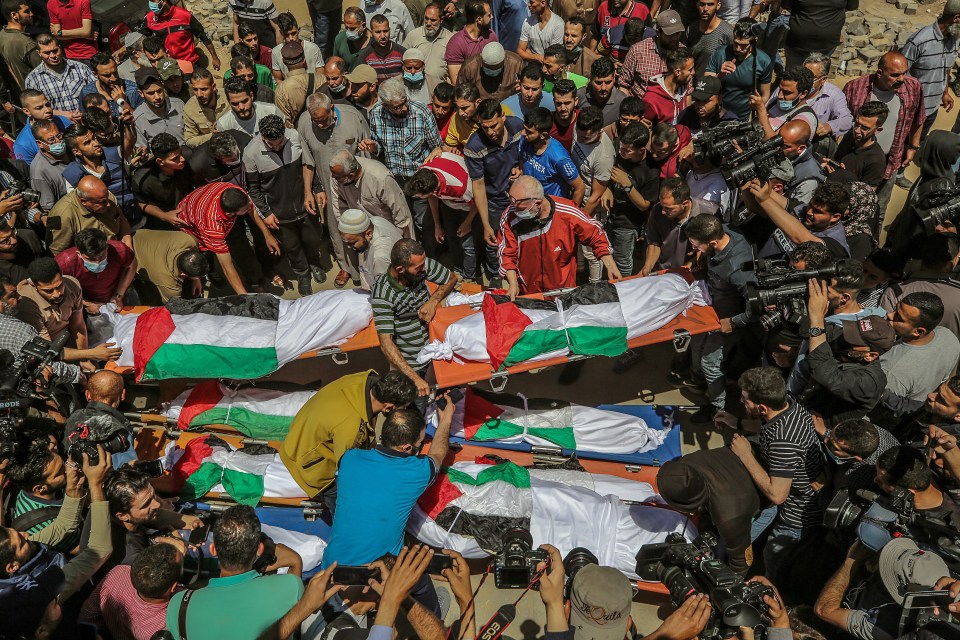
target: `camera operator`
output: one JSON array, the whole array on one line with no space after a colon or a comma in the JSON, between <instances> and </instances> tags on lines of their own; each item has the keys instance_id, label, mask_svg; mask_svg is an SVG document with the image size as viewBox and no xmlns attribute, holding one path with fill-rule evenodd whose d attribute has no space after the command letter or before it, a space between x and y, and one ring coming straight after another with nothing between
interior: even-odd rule
<instances>
[{"instance_id":1,"label":"camera operator","mask_svg":"<svg viewBox=\"0 0 960 640\"><path fill-rule=\"evenodd\" d=\"M869 489L873 487L876 474L876 464L880 454L900 444L893 435L865 419L847 419L822 434L825 450L834 467L832 479L833 490L848 489L851 495L861 489Z\"/></svg>"},{"instance_id":2,"label":"camera operator","mask_svg":"<svg viewBox=\"0 0 960 640\"><path fill-rule=\"evenodd\" d=\"M700 514L698 529L702 531L715 527L724 545L726 559L732 571L744 575L749 568L745 553L751 542L751 521L760 508L760 498L757 489L745 467L731 450L726 448L700 450L664 464L657 473L657 488L662 498L673 508L683 512Z\"/></svg>"},{"instance_id":3,"label":"camera operator","mask_svg":"<svg viewBox=\"0 0 960 640\"><path fill-rule=\"evenodd\" d=\"M52 632L59 622L60 605L67 602L90 578L110 554L112 549L109 530L109 515L103 484L104 478L110 468L110 456L102 447L98 447L99 464L91 465L88 457L84 454L83 469L90 500L90 541L81 547L81 551L72 559L16 530L4 528L0 532L0 617L4 622L3 633L12 638L29 637L41 637ZM60 629L62 637L78 637L67 629Z\"/></svg>"},{"instance_id":4,"label":"camera operator","mask_svg":"<svg viewBox=\"0 0 960 640\"><path fill-rule=\"evenodd\" d=\"M744 264L752 262L753 254L752 249L741 234L725 226L714 215L702 214L691 219L685 227L687 237L693 250L699 253L707 268L707 284L712 300L713 307L720 319L720 330L695 336L691 344L692 360L706 382L710 405L700 409L691 419L698 422L710 422L716 412L724 410L726 395L726 380L721 367L724 357L738 340L742 329L748 325L749 314L746 308L746 285L754 280L753 272L744 271Z\"/></svg>"},{"instance_id":5,"label":"camera operator","mask_svg":"<svg viewBox=\"0 0 960 640\"><path fill-rule=\"evenodd\" d=\"M925 518L943 523L960 530L960 507L934 483L932 470L928 465L924 453L915 448L907 446L898 446L887 450L878 457L875 484L885 493L889 495L899 489L907 491L913 496L913 503L915 512Z\"/></svg>"},{"instance_id":6,"label":"camera operator","mask_svg":"<svg viewBox=\"0 0 960 640\"><path fill-rule=\"evenodd\" d=\"M754 179L742 186L742 193L749 209L751 198L767 217L777 228L768 242L759 252L762 257L789 254L797 244L808 241L823 242L837 259L849 257L849 249L842 220L850 204L850 192L842 185L831 183L819 185L809 199L809 204L802 213L803 222L786 210L783 198L773 193L770 183Z\"/></svg>"},{"instance_id":7,"label":"camera operator","mask_svg":"<svg viewBox=\"0 0 960 640\"><path fill-rule=\"evenodd\" d=\"M96 422L96 430L106 434L115 432L120 429L125 429L128 433L128 450L112 454L114 467L118 469L127 464L137 460L137 455L133 445L132 435L133 431L129 421L118 409L119 404L125 397L125 393L123 377L113 371L101 370L94 373L88 378L85 393L87 405L75 411L68 417L64 426L65 438L75 431L80 424L88 424L92 427ZM100 416L100 420L91 422L91 418Z\"/></svg>"},{"instance_id":8,"label":"camera operator","mask_svg":"<svg viewBox=\"0 0 960 640\"><path fill-rule=\"evenodd\" d=\"M804 361L809 368L810 379L801 396L810 411L820 416L825 427L830 427L845 419L862 417L875 407L884 394L887 379L877 359L892 347L896 340L896 334L884 317L867 316L841 320L841 334L832 345L828 340L827 314L830 306L830 285L812 279L808 284L809 350ZM855 293L849 299L856 307ZM839 361L834 355L834 349L839 354Z\"/></svg>"},{"instance_id":9,"label":"camera operator","mask_svg":"<svg viewBox=\"0 0 960 640\"><path fill-rule=\"evenodd\" d=\"M880 552L877 571L854 583L867 563L876 556L858 540L851 546L843 563L825 585L815 604L815 613L823 620L861 640L890 640L901 635L902 606L907 584L931 588L950 573L946 564L937 554L918 549L916 543L908 538L896 538L887 543Z\"/></svg>"},{"instance_id":10,"label":"camera operator","mask_svg":"<svg viewBox=\"0 0 960 640\"><path fill-rule=\"evenodd\" d=\"M715 76L702 76L695 79L690 97L691 101L690 105L681 111L677 119L677 124L686 126L691 132L696 137L704 127L713 127L723 122L737 120L737 115L723 108L721 97L722 89L721 80Z\"/></svg>"},{"instance_id":11,"label":"camera operator","mask_svg":"<svg viewBox=\"0 0 960 640\"><path fill-rule=\"evenodd\" d=\"M261 524L253 508L246 505L235 505L222 513L212 527L213 543L210 550L219 559L220 577L212 579L204 588L175 594L167 607L166 628L177 637L195 640L216 640L223 638L257 637L269 628L295 605L305 592L300 576L299 555L281 545L277 545L277 559L266 568L271 571L283 566L292 568L287 574L261 574L252 567L264 552ZM283 562L280 558L282 549L287 556L295 556Z\"/></svg>"},{"instance_id":12,"label":"camera operator","mask_svg":"<svg viewBox=\"0 0 960 640\"><path fill-rule=\"evenodd\" d=\"M6 350L15 356L14 365L0 371L0 377L7 381L16 373L16 369L21 363L23 358L22 351L25 344L38 337L38 332L31 326L13 317L16 307L3 301L0 316L0 351ZM79 383L83 378L83 373L77 365L70 364L57 360L51 363L54 379L66 383Z\"/></svg>"},{"instance_id":13,"label":"camera operator","mask_svg":"<svg viewBox=\"0 0 960 640\"><path fill-rule=\"evenodd\" d=\"M763 556L766 575L776 584L780 573L790 561L791 551L823 523L818 493L822 486L821 475L824 469L825 457L810 414L797 402L789 399L784 381L778 369L771 367L757 367L743 373L738 382L741 389L741 399L748 417L762 420L756 456L750 440L739 434L733 436L730 447L744 465L761 493L772 503L753 523L752 538L756 540L771 526Z\"/></svg>"}]
</instances>

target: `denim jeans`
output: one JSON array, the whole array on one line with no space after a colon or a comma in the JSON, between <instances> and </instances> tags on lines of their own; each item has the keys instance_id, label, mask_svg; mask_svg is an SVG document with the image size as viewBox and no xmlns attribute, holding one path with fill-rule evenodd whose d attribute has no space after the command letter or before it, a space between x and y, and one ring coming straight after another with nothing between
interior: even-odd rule
<instances>
[{"instance_id":1,"label":"denim jeans","mask_svg":"<svg viewBox=\"0 0 960 640\"><path fill-rule=\"evenodd\" d=\"M735 340L736 332L731 334L725 334L719 331L714 331L694 336L690 345L694 379L702 378L707 384L707 395L710 400L711 405L718 409L723 410L725 406L726 380L722 367L725 352Z\"/></svg>"},{"instance_id":2,"label":"denim jeans","mask_svg":"<svg viewBox=\"0 0 960 640\"><path fill-rule=\"evenodd\" d=\"M637 241L638 235L638 230L620 227L611 227L607 229L615 262L622 276L626 277L633 274L633 256Z\"/></svg>"},{"instance_id":3,"label":"denim jeans","mask_svg":"<svg viewBox=\"0 0 960 640\"><path fill-rule=\"evenodd\" d=\"M753 522L751 528L751 541L755 542L769 527L770 529L763 555L764 565L764 575L776 584L780 578L779 574L789 560L792 551L802 539L805 533L802 528L787 525L777 519L778 509L777 505L771 505L760 512Z\"/></svg>"},{"instance_id":4,"label":"denim jeans","mask_svg":"<svg viewBox=\"0 0 960 640\"><path fill-rule=\"evenodd\" d=\"M320 49L325 60L332 56L333 50L334 37L341 30L342 14L342 6L334 10L320 13L315 11L314 5L308 2L307 5L313 25L314 37L314 42Z\"/></svg>"},{"instance_id":5,"label":"denim jeans","mask_svg":"<svg viewBox=\"0 0 960 640\"><path fill-rule=\"evenodd\" d=\"M454 255L454 265L464 278L475 280L479 278L476 242L478 224L473 224L470 233L463 237L457 236L457 231L469 213L468 211L453 209L440 202L439 211L447 244ZM475 216L474 223L478 222Z\"/></svg>"},{"instance_id":6,"label":"denim jeans","mask_svg":"<svg viewBox=\"0 0 960 640\"><path fill-rule=\"evenodd\" d=\"M488 203L488 213L489 223L496 233L499 233L502 215L509 203L506 199L501 198L499 194L493 198L489 192L487 193ZM485 270L489 278L499 278L499 249L497 245L492 246L483 241L485 252Z\"/></svg>"}]
</instances>

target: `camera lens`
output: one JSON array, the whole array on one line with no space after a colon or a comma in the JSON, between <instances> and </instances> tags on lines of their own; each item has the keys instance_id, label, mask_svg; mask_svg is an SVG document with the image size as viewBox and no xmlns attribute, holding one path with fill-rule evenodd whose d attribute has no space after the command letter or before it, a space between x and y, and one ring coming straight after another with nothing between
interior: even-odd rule
<instances>
[{"instance_id":1,"label":"camera lens","mask_svg":"<svg viewBox=\"0 0 960 640\"><path fill-rule=\"evenodd\" d=\"M585 566L589 564L599 564L598 558L589 550L583 547L578 547L571 550L564 559L563 564L566 575L571 582L578 571Z\"/></svg>"}]
</instances>

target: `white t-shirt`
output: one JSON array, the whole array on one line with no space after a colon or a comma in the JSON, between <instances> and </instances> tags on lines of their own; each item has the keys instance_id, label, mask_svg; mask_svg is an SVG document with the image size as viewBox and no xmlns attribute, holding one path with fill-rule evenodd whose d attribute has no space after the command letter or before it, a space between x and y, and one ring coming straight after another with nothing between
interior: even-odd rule
<instances>
[{"instance_id":1,"label":"white t-shirt","mask_svg":"<svg viewBox=\"0 0 960 640\"><path fill-rule=\"evenodd\" d=\"M537 16L531 15L526 18L523 24L520 38L520 42L527 42L528 51L541 56L545 49L554 44L562 44L564 32L564 21L557 13L553 13L541 30Z\"/></svg>"},{"instance_id":2,"label":"white t-shirt","mask_svg":"<svg viewBox=\"0 0 960 640\"><path fill-rule=\"evenodd\" d=\"M616 154L613 143L606 133L602 133L598 141L588 145L575 140L571 151L571 157L576 165L586 186L584 197L584 203L591 197L593 179L609 182L612 169L614 165Z\"/></svg>"},{"instance_id":3,"label":"white t-shirt","mask_svg":"<svg viewBox=\"0 0 960 640\"><path fill-rule=\"evenodd\" d=\"M300 40L304 50L304 56L306 64L306 69L310 72L317 68L322 68L324 64L321 51L317 45L310 41ZM283 62L281 52L283 42L272 48L272 69L278 71L286 78L289 72L288 68Z\"/></svg>"},{"instance_id":4,"label":"white t-shirt","mask_svg":"<svg viewBox=\"0 0 960 640\"><path fill-rule=\"evenodd\" d=\"M899 120L902 103L898 95L892 91L884 91L874 87L872 91L872 99L880 101L887 105L889 113L884 125L876 135L877 142L884 153L888 154L890 150L896 129L896 124Z\"/></svg>"},{"instance_id":5,"label":"white t-shirt","mask_svg":"<svg viewBox=\"0 0 960 640\"><path fill-rule=\"evenodd\" d=\"M255 102L252 117L244 121L238 119L232 109L225 112L217 121L217 127L219 131L236 130L242 131L252 137L257 135L257 131L259 120L264 117L270 115L277 115L284 119L283 115L274 104L262 102Z\"/></svg>"}]
</instances>

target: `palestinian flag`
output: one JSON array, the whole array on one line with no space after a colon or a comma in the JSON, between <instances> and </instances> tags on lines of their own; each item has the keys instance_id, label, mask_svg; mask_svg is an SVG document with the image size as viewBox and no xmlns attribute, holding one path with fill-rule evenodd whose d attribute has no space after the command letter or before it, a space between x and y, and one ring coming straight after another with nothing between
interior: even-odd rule
<instances>
[{"instance_id":1,"label":"palestinian flag","mask_svg":"<svg viewBox=\"0 0 960 640\"><path fill-rule=\"evenodd\" d=\"M107 309L104 314L114 327L114 338L125 352L118 365L133 366L137 380L157 380L173 378L210 378L254 379L267 375L306 352L328 346L340 344L368 326L373 316L368 295L351 290L322 292L294 300L284 300L268 294L258 294L194 300L171 299L164 307L152 308L136 317L135 321Z\"/></svg>"},{"instance_id":2,"label":"palestinian flag","mask_svg":"<svg viewBox=\"0 0 960 640\"><path fill-rule=\"evenodd\" d=\"M550 302L519 298L511 302L500 296L486 296L482 305L486 331L487 349L491 363L496 369L526 361L546 352L556 351L568 347L571 354L617 356L627 350L627 324L622 312L616 286L607 281L583 286ZM552 308L557 312L535 322L523 310L528 308Z\"/></svg>"},{"instance_id":3,"label":"palestinian flag","mask_svg":"<svg viewBox=\"0 0 960 640\"><path fill-rule=\"evenodd\" d=\"M251 438L271 440L283 440L287 434L294 417L303 405L313 396L313 392L287 392L257 388L231 389L218 382L207 380L185 391L174 399L165 413L166 417L177 421L178 428L183 431L194 430L210 425L223 425L231 427Z\"/></svg>"},{"instance_id":4,"label":"palestinian flag","mask_svg":"<svg viewBox=\"0 0 960 640\"><path fill-rule=\"evenodd\" d=\"M187 499L196 499L213 490L225 492L237 503L255 506L264 494L264 477L277 456L276 450L266 445L253 445L235 449L214 434L192 439L182 450L177 450L173 455L176 460L172 467L172 474L181 496Z\"/></svg>"},{"instance_id":5,"label":"palestinian flag","mask_svg":"<svg viewBox=\"0 0 960 640\"><path fill-rule=\"evenodd\" d=\"M670 430L653 428L639 417L614 411L608 411L551 399L525 399L517 395L492 393L468 387L454 414L451 434L473 442L496 441L507 443L525 442L535 446L552 446L575 451L614 454L627 454L650 451L662 445ZM430 421L436 426L436 411L428 414Z\"/></svg>"}]
</instances>

